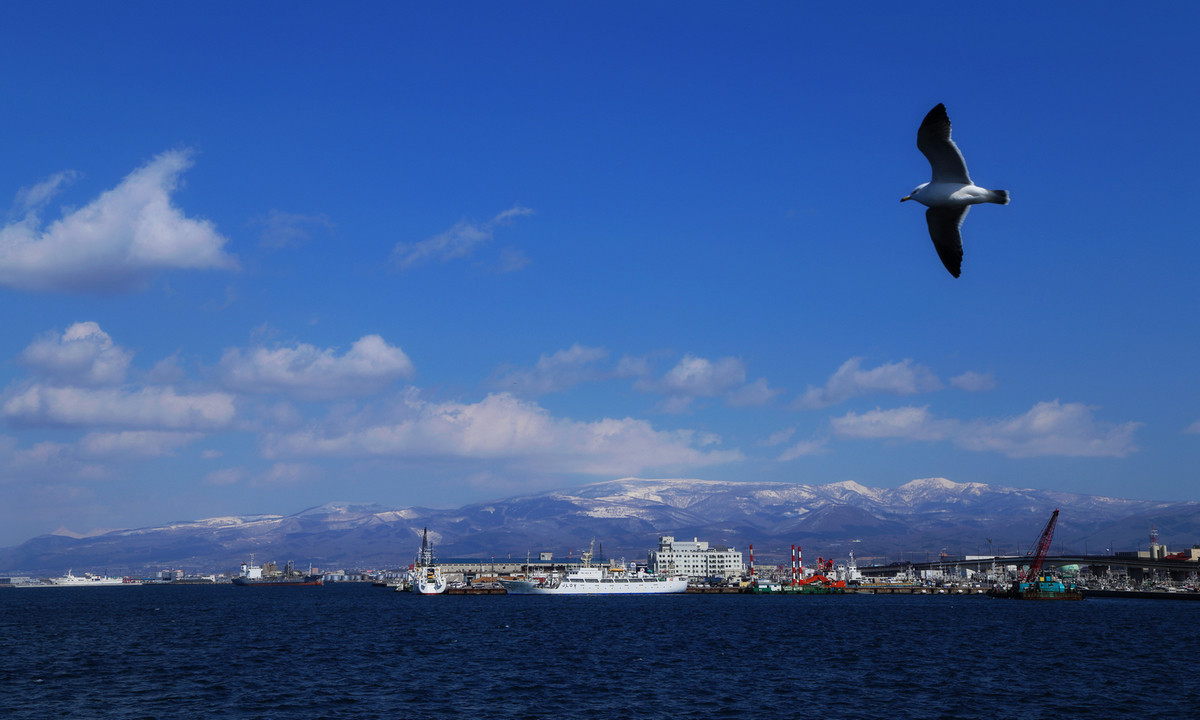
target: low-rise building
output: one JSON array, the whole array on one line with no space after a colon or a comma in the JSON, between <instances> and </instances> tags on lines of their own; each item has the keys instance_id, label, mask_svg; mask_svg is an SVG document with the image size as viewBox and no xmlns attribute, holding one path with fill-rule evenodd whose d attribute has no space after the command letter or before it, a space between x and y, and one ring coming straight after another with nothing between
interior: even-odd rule
<instances>
[{"instance_id":1,"label":"low-rise building","mask_svg":"<svg viewBox=\"0 0 1200 720\"><path fill-rule=\"evenodd\" d=\"M648 552L648 564L651 572L666 574L683 574L690 578L701 579L711 577L721 577L729 579L741 576L745 570L741 552L729 547L710 547L708 541L699 541L697 537L690 541L676 541L673 536L660 536L657 550L653 549Z\"/></svg>"}]
</instances>

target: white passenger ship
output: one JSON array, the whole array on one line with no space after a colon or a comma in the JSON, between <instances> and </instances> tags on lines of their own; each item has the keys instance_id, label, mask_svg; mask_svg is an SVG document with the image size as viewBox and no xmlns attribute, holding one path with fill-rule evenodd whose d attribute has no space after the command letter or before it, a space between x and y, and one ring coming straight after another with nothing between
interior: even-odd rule
<instances>
[{"instance_id":1,"label":"white passenger ship","mask_svg":"<svg viewBox=\"0 0 1200 720\"><path fill-rule=\"evenodd\" d=\"M520 580L499 580L509 594L611 595L681 593L687 590L687 578L682 576L663 577L642 572L630 573L623 567L596 567L591 564L593 555L590 549L582 555L582 567L562 575L554 572L545 577Z\"/></svg>"},{"instance_id":2,"label":"white passenger ship","mask_svg":"<svg viewBox=\"0 0 1200 720\"><path fill-rule=\"evenodd\" d=\"M141 581L129 578L101 576L86 572L83 576L74 576L69 569L67 574L61 577L50 579L49 586L86 587L125 586L140 585Z\"/></svg>"}]
</instances>

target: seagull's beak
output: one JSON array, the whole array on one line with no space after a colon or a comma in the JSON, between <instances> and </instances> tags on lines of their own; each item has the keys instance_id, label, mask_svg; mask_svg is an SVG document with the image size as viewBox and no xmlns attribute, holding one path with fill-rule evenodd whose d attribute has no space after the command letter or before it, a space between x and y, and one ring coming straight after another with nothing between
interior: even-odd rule
<instances>
[{"instance_id":1,"label":"seagull's beak","mask_svg":"<svg viewBox=\"0 0 1200 720\"><path fill-rule=\"evenodd\" d=\"M901 197L901 202L906 201L911 199L911 194L910 196L906 196L902 198Z\"/></svg>"}]
</instances>

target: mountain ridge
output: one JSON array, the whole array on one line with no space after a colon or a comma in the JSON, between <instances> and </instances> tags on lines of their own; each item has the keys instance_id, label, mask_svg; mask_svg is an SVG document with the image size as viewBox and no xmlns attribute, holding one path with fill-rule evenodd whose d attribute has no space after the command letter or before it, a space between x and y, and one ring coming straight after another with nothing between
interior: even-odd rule
<instances>
[{"instance_id":1,"label":"mountain ridge","mask_svg":"<svg viewBox=\"0 0 1200 720\"><path fill-rule=\"evenodd\" d=\"M1069 546L1076 552L1133 549L1147 545L1151 524L1175 547L1200 542L1200 503L1135 500L952 481L945 478L918 478L894 488L871 488L849 480L824 485L679 479L622 478L574 487L469 504L454 509L396 508L368 502L329 502L289 514L230 515L85 535L61 530L0 551L0 567L14 573L51 574L82 566L141 575L167 568L212 572L229 570L254 553L261 559L293 560L323 567L395 567L409 564L426 526L442 558L524 557L527 552L551 551L561 556L597 537L611 555L642 559L660 535L699 539L745 550L754 543L756 558L779 560L795 543L830 558L853 551L861 562L918 559L939 554L1019 554L1028 549L1055 508L1062 510L1054 548Z\"/></svg>"}]
</instances>

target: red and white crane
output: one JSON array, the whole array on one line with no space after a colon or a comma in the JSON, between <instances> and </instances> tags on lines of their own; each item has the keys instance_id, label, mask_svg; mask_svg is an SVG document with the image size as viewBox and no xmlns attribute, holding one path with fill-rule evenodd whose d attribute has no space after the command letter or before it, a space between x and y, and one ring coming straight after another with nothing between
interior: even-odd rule
<instances>
[{"instance_id":1,"label":"red and white crane","mask_svg":"<svg viewBox=\"0 0 1200 720\"><path fill-rule=\"evenodd\" d=\"M1050 549L1053 534L1059 513L1059 509L1055 509L1039 539L1028 570L1024 578L1035 580L1040 575L1044 561Z\"/></svg>"}]
</instances>

